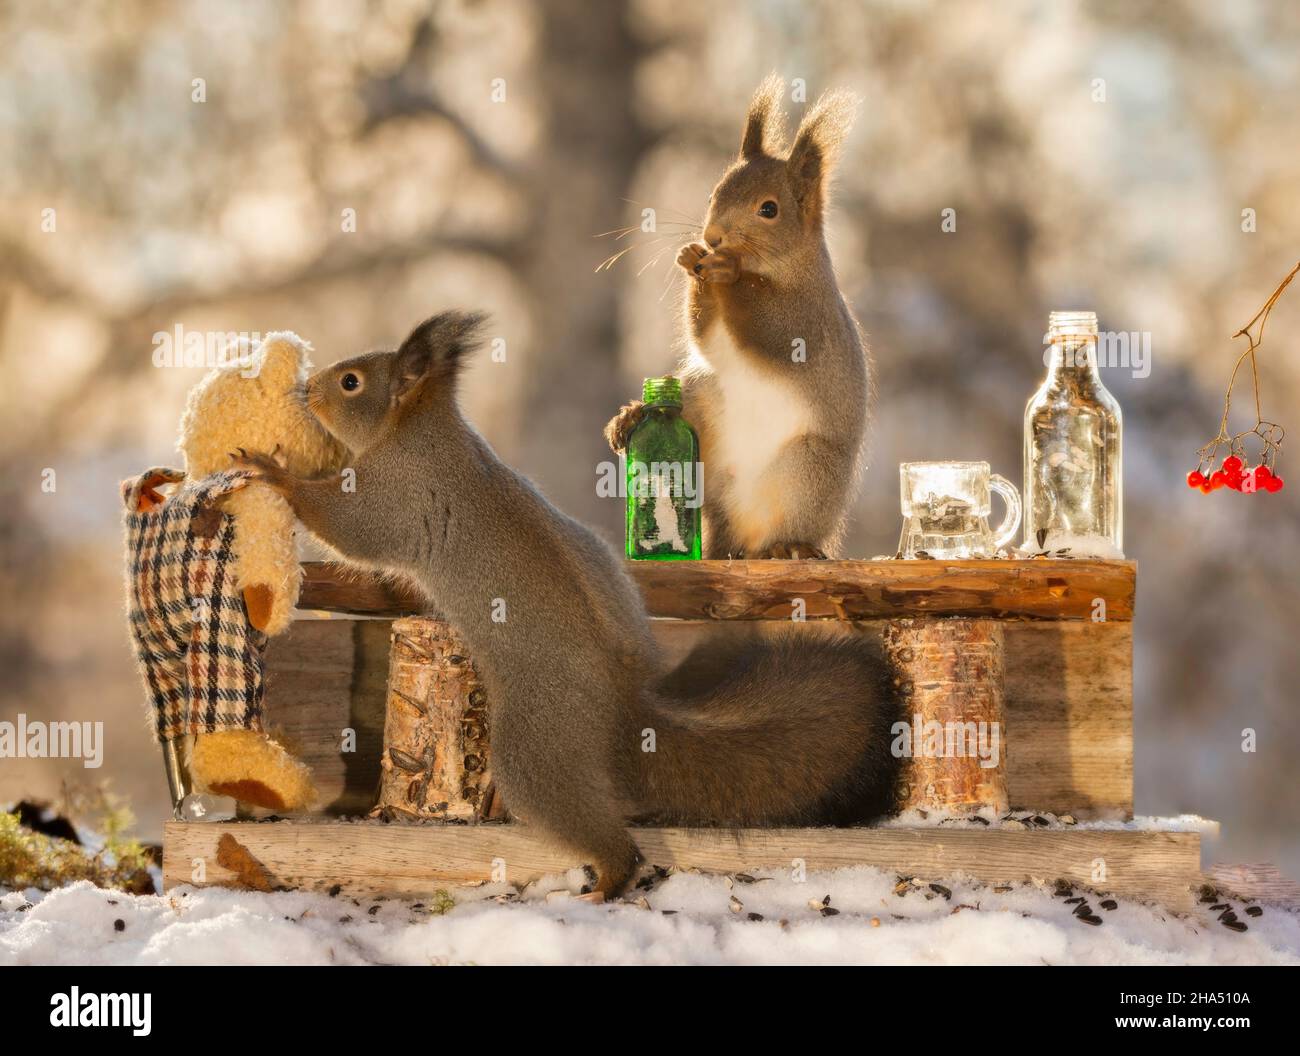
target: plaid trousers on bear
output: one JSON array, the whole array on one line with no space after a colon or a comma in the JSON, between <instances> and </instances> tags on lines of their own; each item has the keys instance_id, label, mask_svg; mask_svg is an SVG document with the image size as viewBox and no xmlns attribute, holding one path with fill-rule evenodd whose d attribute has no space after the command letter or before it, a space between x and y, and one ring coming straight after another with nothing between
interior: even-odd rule
<instances>
[{"instance_id":1,"label":"plaid trousers on bear","mask_svg":"<svg viewBox=\"0 0 1300 1056\"><path fill-rule=\"evenodd\" d=\"M158 741L175 740L187 735L236 728L261 730L266 636L249 623L243 597L232 576L234 519L216 504L221 497L247 485L248 472L224 471L198 480L188 480L178 470L157 468L121 484L126 516L128 616L136 657L154 713L154 731ZM169 482L181 485L165 499L154 489Z\"/></svg>"}]
</instances>

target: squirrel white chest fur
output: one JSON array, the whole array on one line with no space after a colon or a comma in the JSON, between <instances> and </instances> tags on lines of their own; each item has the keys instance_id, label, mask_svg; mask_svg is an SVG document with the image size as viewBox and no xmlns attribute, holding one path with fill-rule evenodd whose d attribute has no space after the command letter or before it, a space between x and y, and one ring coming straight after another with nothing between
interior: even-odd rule
<instances>
[{"instance_id":1,"label":"squirrel white chest fur","mask_svg":"<svg viewBox=\"0 0 1300 1056\"><path fill-rule=\"evenodd\" d=\"M813 420L812 410L796 388L754 362L752 356L739 348L727 327L717 320L698 341L691 341L690 358L692 367L709 372L716 382L720 405L715 408L711 448L703 453L706 464L706 490L710 479L726 487L729 518L737 529L762 531L780 512L771 508L771 496L762 494L758 486L759 479L787 442L810 431Z\"/></svg>"}]
</instances>

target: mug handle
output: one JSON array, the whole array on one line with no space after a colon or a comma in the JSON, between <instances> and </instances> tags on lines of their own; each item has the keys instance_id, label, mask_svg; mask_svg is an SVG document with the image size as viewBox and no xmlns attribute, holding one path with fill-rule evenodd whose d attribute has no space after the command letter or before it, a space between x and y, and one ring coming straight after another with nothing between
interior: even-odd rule
<instances>
[{"instance_id":1,"label":"mug handle","mask_svg":"<svg viewBox=\"0 0 1300 1056\"><path fill-rule=\"evenodd\" d=\"M990 488L1002 497L1007 508L1004 520L997 530L994 546L995 551L1002 549L1014 538L1020 527L1022 515L1022 505L1020 496L1014 485L1001 475L992 474L989 479Z\"/></svg>"}]
</instances>

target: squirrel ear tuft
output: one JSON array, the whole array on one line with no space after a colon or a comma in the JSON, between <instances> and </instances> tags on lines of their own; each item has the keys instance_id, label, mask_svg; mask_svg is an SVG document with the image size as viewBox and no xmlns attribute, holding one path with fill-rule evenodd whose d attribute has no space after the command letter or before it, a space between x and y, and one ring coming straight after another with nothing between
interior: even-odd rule
<instances>
[{"instance_id":1,"label":"squirrel ear tuft","mask_svg":"<svg viewBox=\"0 0 1300 1056\"><path fill-rule=\"evenodd\" d=\"M822 95L801 122L787 161L788 173L795 195L805 216L813 219L819 218L824 205L830 174L840 147L853 125L859 101L857 95L845 90L831 90Z\"/></svg>"},{"instance_id":2,"label":"squirrel ear tuft","mask_svg":"<svg viewBox=\"0 0 1300 1056\"><path fill-rule=\"evenodd\" d=\"M740 150L740 158L746 158L766 154L774 156L783 152L785 116L782 107L785 85L784 80L773 72L767 76L757 89L750 103Z\"/></svg>"},{"instance_id":3,"label":"squirrel ear tuft","mask_svg":"<svg viewBox=\"0 0 1300 1056\"><path fill-rule=\"evenodd\" d=\"M478 331L487 319L485 313L453 311L441 313L426 320L415 328L398 349L392 381L392 397L399 398L410 392L426 377L435 377L444 381L454 380L464 360L479 344Z\"/></svg>"}]
</instances>

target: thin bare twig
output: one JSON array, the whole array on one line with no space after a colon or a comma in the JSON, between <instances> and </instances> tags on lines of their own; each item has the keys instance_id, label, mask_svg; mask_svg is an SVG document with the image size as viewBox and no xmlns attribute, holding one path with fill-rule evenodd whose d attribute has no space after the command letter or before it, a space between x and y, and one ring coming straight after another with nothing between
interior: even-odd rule
<instances>
[{"instance_id":1,"label":"thin bare twig","mask_svg":"<svg viewBox=\"0 0 1300 1056\"><path fill-rule=\"evenodd\" d=\"M1265 327L1269 316L1283 293L1300 271L1299 261L1276 288L1266 302L1247 324L1232 335L1234 339L1245 336L1249 346L1236 358L1225 393L1223 414L1218 432L1213 439L1199 449L1197 471L1202 473L1214 466L1221 445L1228 445L1230 453L1241 459L1244 465L1249 465L1249 458L1245 446L1246 437L1257 436L1262 443L1260 463L1274 473L1285 431L1281 424L1263 419L1257 355L1262 345ZM1256 416L1256 421L1253 427L1236 434L1229 434L1228 429L1232 394L1240 368L1246 360L1250 361Z\"/></svg>"}]
</instances>

